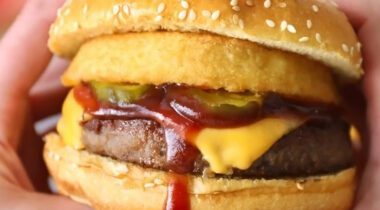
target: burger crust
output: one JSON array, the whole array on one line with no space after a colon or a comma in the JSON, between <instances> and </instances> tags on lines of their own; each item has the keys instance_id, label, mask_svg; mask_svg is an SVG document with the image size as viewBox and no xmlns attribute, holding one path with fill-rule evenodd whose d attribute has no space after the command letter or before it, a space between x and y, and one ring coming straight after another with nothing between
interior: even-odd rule
<instances>
[{"instance_id":1,"label":"burger crust","mask_svg":"<svg viewBox=\"0 0 380 210\"><path fill-rule=\"evenodd\" d=\"M338 96L332 76L327 67L300 55L277 50L269 49L251 42L223 37L218 35L170 32L153 32L151 33L132 33L120 35L112 35L96 38L83 45L63 77L63 83L68 86L77 85L81 82L96 81L115 83L129 82L130 83L159 85L169 83L178 83L211 89L224 89L231 92L275 92L285 95L305 99L311 101L319 101L329 103L338 102Z\"/></svg>"},{"instance_id":2,"label":"burger crust","mask_svg":"<svg viewBox=\"0 0 380 210\"><path fill-rule=\"evenodd\" d=\"M162 209L165 201L169 176L166 172L142 168L132 164L119 162L108 158L73 149L64 145L57 134L51 134L46 137L44 156L50 172L57 184L60 192L80 202L89 204L96 209L108 210L115 209L132 209L146 210ZM312 177L300 179L254 180L241 179L207 178L188 176L190 197L192 209L233 209L268 210L272 209L295 210L299 209L308 210L342 210L350 208L354 192L355 169L348 169L337 174Z\"/></svg>"},{"instance_id":3,"label":"burger crust","mask_svg":"<svg viewBox=\"0 0 380 210\"><path fill-rule=\"evenodd\" d=\"M184 5L179 0L162 0L158 1L144 0L83 0L79 1L68 1L60 11L57 19L51 27L49 45L51 50L56 54L67 57L73 57L84 43L93 38L110 34L121 34L131 32L144 32L161 30L187 32L199 32L204 31L224 36L247 40L269 47L292 52L310 57L334 68L343 79L359 79L363 72L361 66L362 61L360 49L360 45L353 29L345 15L341 12L328 0L317 0L301 1L291 0L285 1L273 0L269 1L257 0L252 0L252 5L248 5L245 1L239 1L237 5L231 5L230 1L211 1L193 0Z\"/></svg>"}]
</instances>

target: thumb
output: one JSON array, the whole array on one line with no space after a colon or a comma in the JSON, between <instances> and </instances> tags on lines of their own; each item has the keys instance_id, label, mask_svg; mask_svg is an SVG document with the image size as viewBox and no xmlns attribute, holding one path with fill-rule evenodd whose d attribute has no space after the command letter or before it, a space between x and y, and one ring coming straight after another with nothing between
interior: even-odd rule
<instances>
[{"instance_id":1,"label":"thumb","mask_svg":"<svg viewBox=\"0 0 380 210\"><path fill-rule=\"evenodd\" d=\"M0 113L3 113L0 117L0 139L5 139L11 142L12 146L16 149L25 118L27 103L27 97L32 86L49 63L51 56L46 45L48 38L48 32L50 24L54 20L57 9L63 2L63 0L28 0L22 11L8 31L0 41L0 94L3 100L0 104Z\"/></svg>"},{"instance_id":2,"label":"thumb","mask_svg":"<svg viewBox=\"0 0 380 210\"><path fill-rule=\"evenodd\" d=\"M21 210L25 209L34 210L48 209L61 210L87 210L91 208L77 203L67 198L60 196L44 194L32 192L33 189L22 165L16 153L9 144L9 142L4 141L0 143L0 209L8 209Z\"/></svg>"}]
</instances>

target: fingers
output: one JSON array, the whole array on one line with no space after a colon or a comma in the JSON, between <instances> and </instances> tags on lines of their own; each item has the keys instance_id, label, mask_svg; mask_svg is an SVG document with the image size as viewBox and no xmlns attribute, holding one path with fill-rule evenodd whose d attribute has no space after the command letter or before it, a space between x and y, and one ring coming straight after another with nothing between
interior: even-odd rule
<instances>
[{"instance_id":1,"label":"fingers","mask_svg":"<svg viewBox=\"0 0 380 210\"><path fill-rule=\"evenodd\" d=\"M366 99L367 97L367 115L369 124L370 142L366 145L368 153L368 161L361 182L358 197L358 204L356 209L380 209L380 200L377 198L380 193L380 81L379 83L380 75L380 62L379 58L380 40L380 29L377 22L380 18L378 17L367 21L363 26L359 34L363 43L365 60L364 66L366 71L364 80Z\"/></svg>"},{"instance_id":2,"label":"fingers","mask_svg":"<svg viewBox=\"0 0 380 210\"><path fill-rule=\"evenodd\" d=\"M380 81L380 61L378 51L380 48L380 29L378 26L378 20L380 20L380 2L376 0L356 1L358 0L335 0L339 6L347 15L356 28L360 39L363 45L364 67L365 71L364 86L367 103L367 115L369 127L369 143L368 140L363 142L363 152L367 153L367 160L363 175L362 175L357 198L357 203L354 210L380 209L380 200L377 198L380 193Z\"/></svg>"},{"instance_id":3,"label":"fingers","mask_svg":"<svg viewBox=\"0 0 380 210\"><path fill-rule=\"evenodd\" d=\"M20 92L26 95L33 84L38 78L42 71L46 68L51 56L47 48L48 32L51 23L55 17L55 13L61 1L31 0L26 5L14 23L9 30L4 36L0 44L0 83L2 86L2 92L11 93L20 96Z\"/></svg>"},{"instance_id":4,"label":"fingers","mask_svg":"<svg viewBox=\"0 0 380 210\"><path fill-rule=\"evenodd\" d=\"M43 209L66 210L88 210L90 208L60 196L56 196L34 193L32 192L33 188L30 183L18 157L12 147L6 142L0 142L0 199L1 209L13 209L11 210L20 209L39 210Z\"/></svg>"},{"instance_id":5,"label":"fingers","mask_svg":"<svg viewBox=\"0 0 380 210\"><path fill-rule=\"evenodd\" d=\"M82 204L80 204L69 199L65 197L60 196L48 195L42 194L30 193L25 200L19 200L24 203L19 205L18 204L19 209L41 210L41 209L68 210L91 210L91 208Z\"/></svg>"},{"instance_id":6,"label":"fingers","mask_svg":"<svg viewBox=\"0 0 380 210\"><path fill-rule=\"evenodd\" d=\"M334 0L338 5L341 10L347 15L350 21L356 29L360 28L363 24L367 18L367 12L368 14L367 8L368 4L363 4L363 1L353 0Z\"/></svg>"},{"instance_id":7,"label":"fingers","mask_svg":"<svg viewBox=\"0 0 380 210\"><path fill-rule=\"evenodd\" d=\"M37 121L46 117L56 114L60 112L62 103L65 98L67 93L67 89L62 86L60 81L60 77L62 73L66 68L69 63L65 60L54 57L50 63L46 71L38 81L33 87L29 95L31 108L33 115L33 120Z\"/></svg>"},{"instance_id":8,"label":"fingers","mask_svg":"<svg viewBox=\"0 0 380 210\"><path fill-rule=\"evenodd\" d=\"M41 73L46 67L51 57L46 45L48 37L49 24L53 21L57 9L63 0L29 0L19 16L9 30L4 36L0 43L0 95L2 98L2 103L0 103L0 139L11 141L12 145L16 148L22 126L27 105L27 97L29 90L33 84L38 78Z\"/></svg>"},{"instance_id":9,"label":"fingers","mask_svg":"<svg viewBox=\"0 0 380 210\"><path fill-rule=\"evenodd\" d=\"M33 96L39 96L37 95L42 94L47 91L48 91L48 89L53 87L54 88L58 86L62 86L60 80L61 75L68 66L69 62L67 60L57 57L53 57L44 73L43 74L36 83L31 90L30 94L33 98Z\"/></svg>"},{"instance_id":10,"label":"fingers","mask_svg":"<svg viewBox=\"0 0 380 210\"><path fill-rule=\"evenodd\" d=\"M91 208L73 201L65 197L53 195L41 194L28 192L21 189L16 186L4 182L0 178L0 197L1 209L24 210L24 209L33 210L40 210L44 209L53 210L90 210Z\"/></svg>"},{"instance_id":11,"label":"fingers","mask_svg":"<svg viewBox=\"0 0 380 210\"><path fill-rule=\"evenodd\" d=\"M0 179L6 179L8 182L21 187L22 188L26 190L33 190L33 187L27 176L26 172L23 167L20 160L17 155L13 148L12 148L8 142L4 141L5 142L0 142Z\"/></svg>"},{"instance_id":12,"label":"fingers","mask_svg":"<svg viewBox=\"0 0 380 210\"><path fill-rule=\"evenodd\" d=\"M357 30L361 28L366 21L366 20L371 19L373 14L380 14L380 8L378 0L366 0L362 1L354 0L334 0L342 11L346 12L345 13L348 17L351 23Z\"/></svg>"}]
</instances>

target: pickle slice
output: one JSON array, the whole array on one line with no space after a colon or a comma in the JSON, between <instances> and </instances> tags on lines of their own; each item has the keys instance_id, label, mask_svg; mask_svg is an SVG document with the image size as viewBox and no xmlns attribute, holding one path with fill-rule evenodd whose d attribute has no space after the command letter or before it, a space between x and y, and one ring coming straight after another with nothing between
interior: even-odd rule
<instances>
[{"instance_id":1,"label":"pickle slice","mask_svg":"<svg viewBox=\"0 0 380 210\"><path fill-rule=\"evenodd\" d=\"M90 86L98 100L102 102L109 102L115 104L128 104L138 100L149 90L151 86L147 85L127 85L113 84L98 82L90 82Z\"/></svg>"},{"instance_id":2,"label":"pickle slice","mask_svg":"<svg viewBox=\"0 0 380 210\"><path fill-rule=\"evenodd\" d=\"M168 88L167 95L171 107L178 113L202 125L206 125L214 127L237 126L253 121L259 118L262 102L262 97L258 94L248 94L244 93L240 94L236 93L230 93L222 91L207 91L193 88L178 87L174 88Z\"/></svg>"},{"instance_id":3,"label":"pickle slice","mask_svg":"<svg viewBox=\"0 0 380 210\"><path fill-rule=\"evenodd\" d=\"M244 107L253 102L262 104L261 103L262 101L262 97L258 94L246 94L230 93L223 91L211 91L213 92L197 89L190 89L189 92L193 97L200 101L201 101L210 107L214 107L216 108L225 106L240 107Z\"/></svg>"}]
</instances>

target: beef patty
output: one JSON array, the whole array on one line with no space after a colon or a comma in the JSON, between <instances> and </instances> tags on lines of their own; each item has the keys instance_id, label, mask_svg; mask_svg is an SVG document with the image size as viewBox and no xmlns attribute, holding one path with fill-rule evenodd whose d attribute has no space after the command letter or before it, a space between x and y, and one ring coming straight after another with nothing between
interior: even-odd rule
<instances>
[{"instance_id":1,"label":"beef patty","mask_svg":"<svg viewBox=\"0 0 380 210\"><path fill-rule=\"evenodd\" d=\"M237 178L270 178L297 177L333 173L353 166L353 156L351 142L348 133L348 124L339 119L327 119L323 118L310 120L298 128L284 136L278 141L262 156L257 160L246 170L242 170L234 169L232 173L227 176ZM107 120L93 119L83 124L84 131L83 132L82 140L87 150L94 153L114 158L123 161L134 163L146 167L164 170L168 170L169 167L166 155L167 148L165 138L164 130L159 124L154 121L141 119L131 120ZM194 166L191 172L193 174L202 174L209 166L200 153L194 161Z\"/></svg>"}]
</instances>

